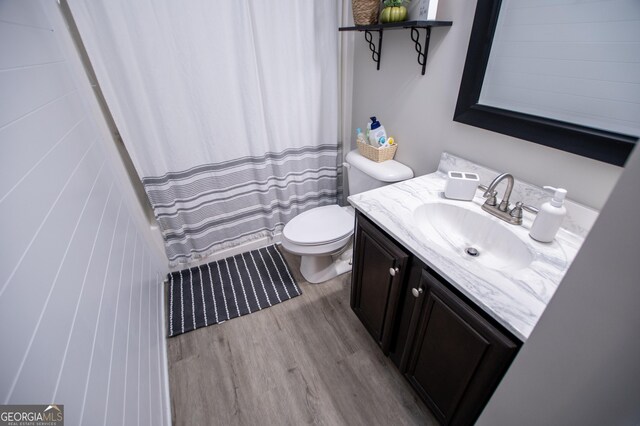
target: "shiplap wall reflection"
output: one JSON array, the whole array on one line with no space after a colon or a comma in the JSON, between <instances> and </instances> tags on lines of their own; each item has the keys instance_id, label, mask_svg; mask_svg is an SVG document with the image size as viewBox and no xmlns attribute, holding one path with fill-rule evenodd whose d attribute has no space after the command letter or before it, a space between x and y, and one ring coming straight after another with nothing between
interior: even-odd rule
<instances>
[{"instance_id":1,"label":"shiplap wall reflection","mask_svg":"<svg viewBox=\"0 0 640 426\"><path fill-rule=\"evenodd\" d=\"M634 136L640 135L640 0L549 1L503 0L501 7L479 103L486 105L535 115Z\"/></svg>"},{"instance_id":2,"label":"shiplap wall reflection","mask_svg":"<svg viewBox=\"0 0 640 426\"><path fill-rule=\"evenodd\" d=\"M106 130L98 124L90 89L78 69L79 62L55 2L0 1L0 220L0 233L2 237L0 289L0 403L39 404L64 403L67 424L168 424L166 401L163 316L160 308L163 275L167 272L166 261L153 247L140 209L133 205L135 197L118 174L123 171L114 165L114 148Z\"/></svg>"}]
</instances>

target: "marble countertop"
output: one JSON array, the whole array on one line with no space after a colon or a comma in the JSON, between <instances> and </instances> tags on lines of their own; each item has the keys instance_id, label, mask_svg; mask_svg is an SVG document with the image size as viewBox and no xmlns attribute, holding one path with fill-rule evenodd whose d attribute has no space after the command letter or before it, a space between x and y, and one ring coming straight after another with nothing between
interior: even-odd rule
<instances>
[{"instance_id":1,"label":"marble countertop","mask_svg":"<svg viewBox=\"0 0 640 426\"><path fill-rule=\"evenodd\" d=\"M358 210L387 232L401 244L450 283L522 341L526 341L582 244L585 237L561 228L553 243L539 243L529 237L528 233L534 218L532 214L525 213L522 226L511 225L481 210L481 206L485 200L479 190L473 201L447 200L443 195L447 174L439 171L434 173L348 197L348 201ZM416 223L413 214L417 206L434 201L455 204L477 211L510 230L527 246L533 255L533 260L528 266L518 270L492 269L483 266L471 257L462 255L452 249L443 249L442 243L422 233Z\"/></svg>"}]
</instances>

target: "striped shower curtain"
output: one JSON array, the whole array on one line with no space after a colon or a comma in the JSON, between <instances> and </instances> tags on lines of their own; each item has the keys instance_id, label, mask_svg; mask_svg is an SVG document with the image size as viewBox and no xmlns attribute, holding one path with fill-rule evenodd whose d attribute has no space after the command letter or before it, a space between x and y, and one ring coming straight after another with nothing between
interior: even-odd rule
<instances>
[{"instance_id":1,"label":"striped shower curtain","mask_svg":"<svg viewBox=\"0 0 640 426\"><path fill-rule=\"evenodd\" d=\"M212 2L208 0L175 1L69 0L70 6L109 107L143 184L164 237L167 256L172 263L187 262L214 251L278 232L294 216L308 209L337 202L341 156L338 140L338 26L341 1L293 1L284 7L259 0Z\"/></svg>"}]
</instances>

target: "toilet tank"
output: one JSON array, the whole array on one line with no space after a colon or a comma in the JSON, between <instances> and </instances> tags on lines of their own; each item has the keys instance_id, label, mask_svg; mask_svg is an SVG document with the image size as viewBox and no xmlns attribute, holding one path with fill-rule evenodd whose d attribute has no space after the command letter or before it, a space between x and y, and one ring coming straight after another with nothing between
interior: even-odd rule
<instances>
[{"instance_id":1,"label":"toilet tank","mask_svg":"<svg viewBox=\"0 0 640 426\"><path fill-rule=\"evenodd\" d=\"M394 160L389 160L382 162L375 162L366 158L359 154L357 150L353 150L348 153L346 157L346 161L349 165L348 172L348 181L349 195L353 195L390 184L412 178L414 172L407 166Z\"/></svg>"}]
</instances>

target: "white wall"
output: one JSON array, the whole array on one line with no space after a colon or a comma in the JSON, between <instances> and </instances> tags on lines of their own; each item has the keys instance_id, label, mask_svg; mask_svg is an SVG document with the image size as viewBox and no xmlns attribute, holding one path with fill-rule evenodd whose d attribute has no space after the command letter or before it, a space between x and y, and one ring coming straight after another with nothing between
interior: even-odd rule
<instances>
[{"instance_id":1,"label":"white wall","mask_svg":"<svg viewBox=\"0 0 640 426\"><path fill-rule=\"evenodd\" d=\"M2 344L0 374L0 403L64 404L67 424L169 424L167 401L165 347L162 304L162 281L168 266L161 246L151 231L110 138L54 0L35 2L1 0L0 5L0 181L0 232L2 236L0 292L0 340Z\"/></svg>"},{"instance_id":2,"label":"white wall","mask_svg":"<svg viewBox=\"0 0 640 426\"><path fill-rule=\"evenodd\" d=\"M620 168L518 139L452 121L467 50L476 2L465 0L447 0L439 2L438 19L454 21L451 28L433 28L425 76L421 76L409 30L385 31L384 36L380 71L376 71L368 46L362 33L355 33L353 90L352 147L355 148L355 127L365 128L369 116L376 115L389 133L400 144L395 158L408 165L419 175L435 171L442 151L447 151L497 170L511 172L518 178L534 184L561 186L568 189L570 198L597 209L602 207L620 173ZM424 30L420 36L424 40Z\"/></svg>"},{"instance_id":3,"label":"white wall","mask_svg":"<svg viewBox=\"0 0 640 426\"><path fill-rule=\"evenodd\" d=\"M638 269L638 242L640 238L640 225L633 214L640 205L640 151L636 148L610 197L566 275L536 327L516 358L478 421L478 425L640 425L640 342L637 337L640 326L640 273Z\"/></svg>"}]
</instances>

